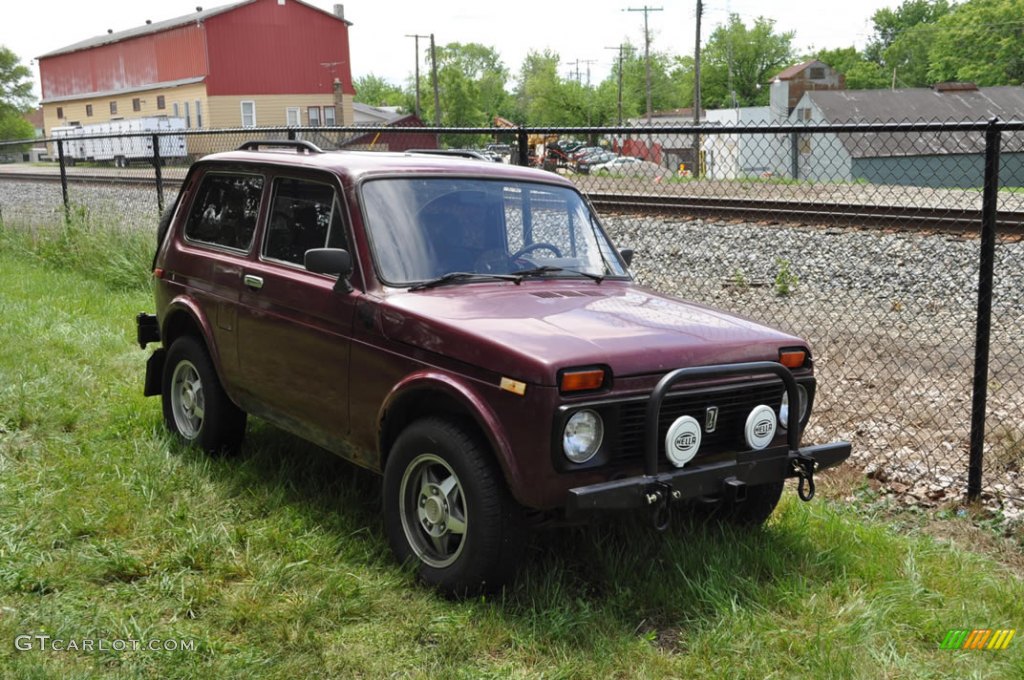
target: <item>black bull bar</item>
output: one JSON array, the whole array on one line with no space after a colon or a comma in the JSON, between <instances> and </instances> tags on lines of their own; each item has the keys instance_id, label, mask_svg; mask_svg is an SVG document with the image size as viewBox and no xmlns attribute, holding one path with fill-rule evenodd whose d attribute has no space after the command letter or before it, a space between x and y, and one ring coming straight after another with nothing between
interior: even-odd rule
<instances>
[{"instance_id":1,"label":"black bull bar","mask_svg":"<svg viewBox=\"0 0 1024 680\"><path fill-rule=\"evenodd\" d=\"M654 388L646 409L644 463L643 475L569 489L566 507L567 516L594 510L622 510L643 507L654 507L663 511L671 501L723 494L737 501L744 500L746 487L796 477L800 477L799 496L808 501L814 494L814 472L836 466L851 456L851 443L841 442L800 448L799 397L796 381L788 369L777 362L763 361L734 364L679 368L665 375ZM663 401L670 388L679 381L755 374L773 374L783 381L789 402L786 445L737 452L736 459L658 472L658 439L659 417Z\"/></svg>"}]
</instances>

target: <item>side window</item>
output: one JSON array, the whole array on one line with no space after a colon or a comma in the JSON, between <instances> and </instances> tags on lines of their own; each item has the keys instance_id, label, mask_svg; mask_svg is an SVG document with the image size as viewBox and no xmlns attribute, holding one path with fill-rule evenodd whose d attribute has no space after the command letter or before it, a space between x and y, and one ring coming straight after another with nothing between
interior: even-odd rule
<instances>
[{"instance_id":1,"label":"side window","mask_svg":"<svg viewBox=\"0 0 1024 680\"><path fill-rule=\"evenodd\" d=\"M326 247L347 248L344 227L334 189L328 185L298 179L282 178L275 182L269 222L262 251L263 257L303 266L305 252L310 249Z\"/></svg>"},{"instance_id":2,"label":"side window","mask_svg":"<svg viewBox=\"0 0 1024 680\"><path fill-rule=\"evenodd\" d=\"M259 210L264 181L262 176L212 173L204 176L192 205L185 229L185 239L247 252L251 245Z\"/></svg>"}]
</instances>

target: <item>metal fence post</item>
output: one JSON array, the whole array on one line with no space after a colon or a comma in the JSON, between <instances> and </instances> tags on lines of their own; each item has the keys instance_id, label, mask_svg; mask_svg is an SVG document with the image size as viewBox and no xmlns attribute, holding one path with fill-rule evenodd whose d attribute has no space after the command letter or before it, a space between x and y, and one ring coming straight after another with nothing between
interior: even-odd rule
<instances>
[{"instance_id":1,"label":"metal fence post","mask_svg":"<svg viewBox=\"0 0 1024 680\"><path fill-rule=\"evenodd\" d=\"M70 203L69 198L67 173L63 141L57 139L57 146L63 201L65 217L65 222L70 222Z\"/></svg>"},{"instance_id":2,"label":"metal fence post","mask_svg":"<svg viewBox=\"0 0 1024 680\"><path fill-rule=\"evenodd\" d=\"M517 131L517 139L518 165L525 166L529 166L529 153L528 136L525 127L520 126Z\"/></svg>"},{"instance_id":3,"label":"metal fence post","mask_svg":"<svg viewBox=\"0 0 1024 680\"><path fill-rule=\"evenodd\" d=\"M158 212L162 214L164 210L164 189L162 173L162 160L160 152L160 135L152 134L153 154L153 158L158 206Z\"/></svg>"},{"instance_id":4,"label":"metal fence post","mask_svg":"<svg viewBox=\"0 0 1024 680\"><path fill-rule=\"evenodd\" d=\"M996 240L1001 132L998 119L993 117L985 131L985 162L980 247L979 278L972 409L967 497L970 502L978 500L982 491L983 458L987 396L995 251Z\"/></svg>"}]
</instances>

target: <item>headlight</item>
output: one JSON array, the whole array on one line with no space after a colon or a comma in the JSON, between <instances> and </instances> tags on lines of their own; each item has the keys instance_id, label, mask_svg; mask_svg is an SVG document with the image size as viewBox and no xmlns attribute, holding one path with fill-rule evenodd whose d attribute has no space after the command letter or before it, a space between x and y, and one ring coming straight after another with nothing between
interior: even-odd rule
<instances>
[{"instance_id":1,"label":"headlight","mask_svg":"<svg viewBox=\"0 0 1024 680\"><path fill-rule=\"evenodd\" d=\"M797 388L799 401L799 415L798 420L802 423L806 418L809 399L805 386L797 384ZM789 403L788 392L784 392L778 416L780 426L784 429L787 427L789 414Z\"/></svg>"},{"instance_id":2,"label":"headlight","mask_svg":"<svg viewBox=\"0 0 1024 680\"><path fill-rule=\"evenodd\" d=\"M563 434L563 450L567 458L574 463L584 463L590 460L596 454L600 447L603 439L603 422L599 414L592 410L582 410L573 414L566 424Z\"/></svg>"}]
</instances>

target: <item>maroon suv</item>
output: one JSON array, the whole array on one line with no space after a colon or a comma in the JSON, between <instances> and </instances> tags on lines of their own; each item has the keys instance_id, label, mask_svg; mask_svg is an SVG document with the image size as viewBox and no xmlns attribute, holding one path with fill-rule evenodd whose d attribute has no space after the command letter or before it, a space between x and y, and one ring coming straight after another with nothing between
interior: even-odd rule
<instances>
[{"instance_id":1,"label":"maroon suv","mask_svg":"<svg viewBox=\"0 0 1024 680\"><path fill-rule=\"evenodd\" d=\"M399 559L416 561L422 579L450 593L496 588L514 575L529 523L584 519L596 511L649 508L658 525L667 525L670 504L699 499L723 518L745 523L762 523L777 505L786 477L798 477L801 498L813 496L813 473L848 458L848 442L800 448L800 437L811 411L816 388L811 351L801 339L704 306L677 300L637 286L627 271L631 252L615 250L587 202L569 181L544 171L433 155L321 151L305 142L250 142L237 151L208 156L191 167L175 206L165 215L154 265L156 315L138 315L139 343L160 342L146 365L145 394L162 396L164 418L171 431L211 452L238 449L249 413L256 415L382 475L388 540Z\"/></svg>"}]
</instances>

